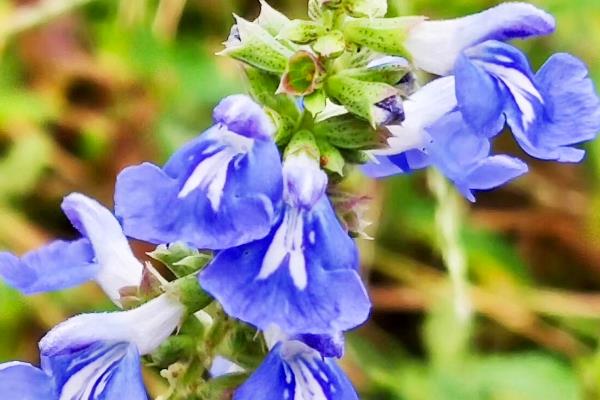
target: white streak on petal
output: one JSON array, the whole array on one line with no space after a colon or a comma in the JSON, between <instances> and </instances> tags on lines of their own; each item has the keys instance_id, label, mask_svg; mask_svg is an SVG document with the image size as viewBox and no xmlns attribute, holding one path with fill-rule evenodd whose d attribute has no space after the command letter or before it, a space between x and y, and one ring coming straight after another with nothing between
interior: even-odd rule
<instances>
[{"instance_id":1,"label":"white streak on petal","mask_svg":"<svg viewBox=\"0 0 600 400\"><path fill-rule=\"evenodd\" d=\"M223 148L203 160L197 165L184 184L178 195L178 198L185 198L192 192L197 189L204 190L214 212L218 211L220 206L227 177L227 173L229 165L234 158L241 154L245 154L252 149L254 141L251 139L223 129L219 144L223 144ZM204 153L209 153L215 150L215 146L210 146Z\"/></svg>"},{"instance_id":2,"label":"white streak on petal","mask_svg":"<svg viewBox=\"0 0 600 400\"><path fill-rule=\"evenodd\" d=\"M503 82L512 95L522 114L522 123L525 131L535 119L536 115L534 106L530 99L534 98L542 104L544 103L543 97L526 74L517 69L487 62L486 63L476 62L478 64L483 64L482 67L491 74L495 76Z\"/></svg>"},{"instance_id":3,"label":"white streak on petal","mask_svg":"<svg viewBox=\"0 0 600 400\"><path fill-rule=\"evenodd\" d=\"M289 208L285 213L284 218L281 224L278 228L266 253L257 279L262 280L267 279L280 268L284 261L288 258L290 275L296 287L300 290L306 289L307 283L307 278L306 263L303 244L304 223L302 211L294 208Z\"/></svg>"}]
</instances>

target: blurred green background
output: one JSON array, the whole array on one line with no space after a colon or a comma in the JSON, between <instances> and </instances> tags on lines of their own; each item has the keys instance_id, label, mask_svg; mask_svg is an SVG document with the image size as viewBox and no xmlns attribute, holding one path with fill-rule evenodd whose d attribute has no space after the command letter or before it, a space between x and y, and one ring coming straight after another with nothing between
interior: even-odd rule
<instances>
[{"instance_id":1,"label":"blurred green background","mask_svg":"<svg viewBox=\"0 0 600 400\"><path fill-rule=\"evenodd\" d=\"M555 400L600 399L600 141L590 144L586 162L580 165L561 165L532 161L532 173L505 188L479 195L477 204L460 203L460 248L468 259L468 294L474 311L470 318L461 318L454 310L452 292L436 233L436 201L428 190L426 173L371 183L356 175L350 180L356 192L372 196L369 214L375 222L368 231L376 240L361 240L364 273L375 305L371 322L351 335L343 364L364 400ZM215 56L232 23L232 12L252 19L258 12L258 0L59 0L40 2L33 0L0 0L0 248L22 253L56 237L71 238L75 234L58 208L63 195L80 190L111 206L115 175L125 166L147 160L162 162L181 144L210 125L210 111L222 96L245 90L237 63ZM94 284L60 293L25 298L0 283L0 362L14 359L37 362L37 341L50 327L75 313L111 308ZM559 25L556 35L517 44L529 52L533 66L537 69L551 53L566 51L581 57L590 67L592 75L600 82L600 0L540 0L532 2L555 14ZM421 14L437 18L461 16L499 3L485 0L390 0L390 15ZM305 0L279 0L271 4L293 17L305 17ZM154 373L147 375L150 391L157 395L165 385ZM503 151L523 156L509 139L496 143ZM149 248L135 244L140 256Z\"/></svg>"}]
</instances>

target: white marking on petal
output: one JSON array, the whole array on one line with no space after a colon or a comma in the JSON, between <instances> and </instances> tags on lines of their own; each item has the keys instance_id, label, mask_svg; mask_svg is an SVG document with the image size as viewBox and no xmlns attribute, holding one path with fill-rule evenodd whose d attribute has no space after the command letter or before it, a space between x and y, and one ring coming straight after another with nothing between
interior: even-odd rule
<instances>
[{"instance_id":1,"label":"white marking on petal","mask_svg":"<svg viewBox=\"0 0 600 400\"><path fill-rule=\"evenodd\" d=\"M304 254L303 238L304 228L303 212L295 208L288 208L285 213L282 223L278 228L266 253L257 279L262 280L269 278L272 274L276 272L286 259L288 258L290 274L295 286L301 290L305 289L307 285L307 281L306 262Z\"/></svg>"},{"instance_id":2,"label":"white marking on petal","mask_svg":"<svg viewBox=\"0 0 600 400\"><path fill-rule=\"evenodd\" d=\"M214 153L203 160L197 165L184 184L177 197L181 199L187 197L190 193L197 189L204 190L214 212L219 210L226 182L229 165L234 158L241 154L245 154L250 151L254 143L253 139L248 138L225 129L220 130L222 135L217 145L211 146L204 151L204 154L210 153L219 147L222 147Z\"/></svg>"},{"instance_id":3,"label":"white marking on petal","mask_svg":"<svg viewBox=\"0 0 600 400\"><path fill-rule=\"evenodd\" d=\"M530 100L532 97L536 99L542 104L545 104L542 96L527 75L517 69L491 63L477 63L482 64L484 69L502 81L510 92L522 114L522 123L525 131L535 119L536 115L534 106Z\"/></svg>"},{"instance_id":4,"label":"white marking on petal","mask_svg":"<svg viewBox=\"0 0 600 400\"><path fill-rule=\"evenodd\" d=\"M118 366L118 362L126 355L127 345L120 344L109 348L100 348L90 354L85 353L85 358L72 360L66 370L76 370L63 385L60 395L60 400L83 400L100 398L112 374L111 370ZM76 365L86 363L81 367Z\"/></svg>"}]
</instances>

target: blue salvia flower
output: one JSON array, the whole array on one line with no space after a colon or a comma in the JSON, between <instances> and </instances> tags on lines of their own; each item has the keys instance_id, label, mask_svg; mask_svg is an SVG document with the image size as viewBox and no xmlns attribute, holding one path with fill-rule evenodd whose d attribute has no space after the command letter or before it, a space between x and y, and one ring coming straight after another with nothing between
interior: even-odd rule
<instances>
[{"instance_id":1,"label":"blue salvia flower","mask_svg":"<svg viewBox=\"0 0 600 400\"><path fill-rule=\"evenodd\" d=\"M457 99L465 121L477 132L483 135L494 135L506 120L521 147L532 156L541 159L568 162L578 162L584 157L585 151L571 146L594 138L600 130L600 102L585 65L579 60L567 54L556 54L549 59L534 76L524 54L512 46L496 41L489 41L464 51L457 61L455 69Z\"/></svg>"},{"instance_id":2,"label":"blue salvia flower","mask_svg":"<svg viewBox=\"0 0 600 400\"><path fill-rule=\"evenodd\" d=\"M504 155L490 155L491 147L489 138L483 135L479 135L467 124L458 109L455 93L454 77L444 77L431 82L412 95L404 103L407 118L402 125L388 127L392 135L388 140L389 148L372 152L373 161L364 166L363 170L372 177L382 177L411 172L415 170L435 165L447 178L452 180L461 193L470 200L475 201L472 190L485 190L495 188L527 172L527 166L518 159ZM496 132L502 127L496 127Z\"/></svg>"},{"instance_id":3,"label":"blue salvia flower","mask_svg":"<svg viewBox=\"0 0 600 400\"><path fill-rule=\"evenodd\" d=\"M356 246L340 224L325 192L328 177L320 169L317 161L302 153L287 156L284 166L284 209L268 236L252 243L221 251L199 277L201 285L221 303L228 314L266 330L274 323L290 334L301 333L325 334L347 330L364 322L368 315L370 304L358 274L358 255Z\"/></svg>"},{"instance_id":4,"label":"blue salvia flower","mask_svg":"<svg viewBox=\"0 0 600 400\"><path fill-rule=\"evenodd\" d=\"M274 126L261 107L246 96L236 95L224 99L216 108L213 115L216 124L200 136L175 153L163 168L147 163L125 169L118 177L115 196L115 212L122 222L125 232L128 236L158 244L182 241L200 248L221 249L239 245L261 238L268 234L276 216L276 211L281 200L282 184L280 155L272 138Z\"/></svg>"},{"instance_id":5,"label":"blue salvia flower","mask_svg":"<svg viewBox=\"0 0 600 400\"><path fill-rule=\"evenodd\" d=\"M527 3L508 2L476 14L454 19L436 21L425 20L416 24L409 30L405 45L411 56L412 62L419 68L437 75L448 75L452 73L455 64L462 51L477 44L490 40L504 41L513 39L550 34L555 30L555 20L551 15Z\"/></svg>"},{"instance_id":6,"label":"blue salvia flower","mask_svg":"<svg viewBox=\"0 0 600 400\"><path fill-rule=\"evenodd\" d=\"M358 396L347 377L332 358L325 357L318 351L299 340L282 340L275 344L266 358L261 365L239 389L234 393L233 400L252 400L261 398L270 399L295 400L358 400Z\"/></svg>"},{"instance_id":7,"label":"blue salvia flower","mask_svg":"<svg viewBox=\"0 0 600 400\"><path fill-rule=\"evenodd\" d=\"M186 309L179 302L164 294L133 310L110 313L85 314L74 317L60 324L50 331L40 342L41 368L37 368L29 364L18 362L0 363L0 397L4 399L37 400L83 399L109 399L120 398L130 400L144 400L148 398L142 379L140 357L153 351L176 329Z\"/></svg>"},{"instance_id":8,"label":"blue salvia flower","mask_svg":"<svg viewBox=\"0 0 600 400\"><path fill-rule=\"evenodd\" d=\"M139 286L142 278L143 267L133 254L118 222L111 212L97 202L81 194L75 193L66 197L62 204L62 209L73 225L84 237L74 241L65 241L59 240L19 257L7 252L0 253L0 277L10 285L26 294L31 294L59 290L75 286L94 279L115 303L120 304L120 289L130 286Z\"/></svg>"}]
</instances>

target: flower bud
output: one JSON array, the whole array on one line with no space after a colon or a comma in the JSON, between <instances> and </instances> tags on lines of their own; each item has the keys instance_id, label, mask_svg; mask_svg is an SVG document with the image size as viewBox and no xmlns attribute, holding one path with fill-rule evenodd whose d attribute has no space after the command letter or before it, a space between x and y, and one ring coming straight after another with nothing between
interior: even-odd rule
<instances>
[{"instance_id":1,"label":"flower bud","mask_svg":"<svg viewBox=\"0 0 600 400\"><path fill-rule=\"evenodd\" d=\"M283 76L277 93L285 93L296 96L304 96L313 93L319 84L323 74L324 70L316 56L307 51L303 50L294 54L289 60L287 67Z\"/></svg>"},{"instance_id":2,"label":"flower bud","mask_svg":"<svg viewBox=\"0 0 600 400\"><path fill-rule=\"evenodd\" d=\"M323 28L318 24L316 22L303 20L291 20L281 30L277 36L278 39L287 40L300 44L306 44L315 41L323 32Z\"/></svg>"},{"instance_id":3,"label":"flower bud","mask_svg":"<svg viewBox=\"0 0 600 400\"><path fill-rule=\"evenodd\" d=\"M349 19L344 26L344 34L347 41L366 47L378 52L390 55L399 56L408 56L409 54L405 47L405 42L411 29L424 20L424 17L398 17L400 18L375 19L363 18Z\"/></svg>"},{"instance_id":4,"label":"flower bud","mask_svg":"<svg viewBox=\"0 0 600 400\"><path fill-rule=\"evenodd\" d=\"M285 25L289 23L289 19L283 14L273 8L264 0L260 0L261 7L261 11L258 17L254 22L263 28L273 36L277 36L284 27Z\"/></svg>"},{"instance_id":5,"label":"flower bud","mask_svg":"<svg viewBox=\"0 0 600 400\"><path fill-rule=\"evenodd\" d=\"M345 0L345 7L349 14L354 17L360 17L375 18L384 17L387 12L387 0Z\"/></svg>"},{"instance_id":6,"label":"flower bud","mask_svg":"<svg viewBox=\"0 0 600 400\"><path fill-rule=\"evenodd\" d=\"M221 55L226 55L260 69L273 73L282 74L286 69L288 58L294 53L279 42L266 30L257 23L250 22L240 17L236 16L237 24L233 27L229 38L224 44L226 48L218 54Z\"/></svg>"},{"instance_id":7,"label":"flower bud","mask_svg":"<svg viewBox=\"0 0 600 400\"><path fill-rule=\"evenodd\" d=\"M341 176L343 176L343 170L345 163L344 157L338 149L325 140L318 140L317 143L320 153L320 164L322 168L328 171L339 174Z\"/></svg>"},{"instance_id":8,"label":"flower bud","mask_svg":"<svg viewBox=\"0 0 600 400\"><path fill-rule=\"evenodd\" d=\"M315 51L323 57L329 58L330 57L334 58L340 56L344 51L346 46L343 34L339 31L333 31L329 33L318 38L317 39L312 46Z\"/></svg>"},{"instance_id":9,"label":"flower bud","mask_svg":"<svg viewBox=\"0 0 600 400\"><path fill-rule=\"evenodd\" d=\"M380 82L372 82L359 80L344 73L332 76L327 80L325 85L326 91L330 98L334 99L345 107L350 112L368 121L373 128L385 124L404 119L404 114L401 105L401 100L396 89L388 84Z\"/></svg>"}]
</instances>

